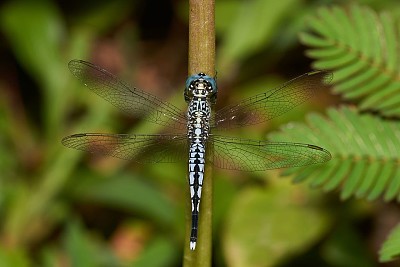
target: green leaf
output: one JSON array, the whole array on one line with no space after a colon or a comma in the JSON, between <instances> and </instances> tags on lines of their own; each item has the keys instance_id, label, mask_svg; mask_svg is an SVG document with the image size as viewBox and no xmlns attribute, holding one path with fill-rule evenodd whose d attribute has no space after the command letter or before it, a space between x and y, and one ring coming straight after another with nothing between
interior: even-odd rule
<instances>
[{"instance_id":1,"label":"green leaf","mask_svg":"<svg viewBox=\"0 0 400 267\"><path fill-rule=\"evenodd\" d=\"M72 186L73 190L73 196L81 201L90 201L112 206L130 211L139 211L153 218L158 222L163 224L172 225L176 222L177 212L172 204L164 195L149 184L144 182L137 177L125 174L116 174L115 176L101 179L93 179L91 175L79 178L79 184Z\"/></svg>"},{"instance_id":2,"label":"green leaf","mask_svg":"<svg viewBox=\"0 0 400 267\"><path fill-rule=\"evenodd\" d=\"M116 258L113 254L111 250L105 246L102 246L100 242L96 242L95 238L91 238L78 219L74 218L67 222L67 227L64 233L63 238L64 248L70 262L70 266L79 267L84 267L111 266L119 266Z\"/></svg>"},{"instance_id":3,"label":"green leaf","mask_svg":"<svg viewBox=\"0 0 400 267\"><path fill-rule=\"evenodd\" d=\"M158 238L151 242L144 252L140 256L139 258L132 263L131 267L146 267L150 266L155 267L163 267L172 266L176 263L179 258L178 250L176 249L176 245L166 239Z\"/></svg>"},{"instance_id":4,"label":"green leaf","mask_svg":"<svg viewBox=\"0 0 400 267\"><path fill-rule=\"evenodd\" d=\"M335 83L334 92L342 94L345 99L359 102L361 110L372 110L377 111L386 116L400 116L400 80L398 76L400 69L400 55L398 47L400 46L400 25L389 13L385 12L378 14L370 8L356 5L352 5L348 9L335 6L320 8L317 15L309 18L308 23L310 30L300 35L300 41L311 48L305 53L316 61L312 65L318 69L331 70L335 73L334 77Z\"/></svg>"},{"instance_id":5,"label":"green leaf","mask_svg":"<svg viewBox=\"0 0 400 267\"><path fill-rule=\"evenodd\" d=\"M59 49L65 30L63 26L62 19L57 9L51 1L26 2L24 1L13 1L4 6L1 10L0 16L2 29L20 63L31 73L33 78L47 90L60 83L56 81L60 79L64 67L61 63L61 59Z\"/></svg>"},{"instance_id":6,"label":"green leaf","mask_svg":"<svg viewBox=\"0 0 400 267\"><path fill-rule=\"evenodd\" d=\"M382 262L386 262L394 260L399 258L400 254L400 224L398 224L391 232L389 236L385 241L379 252L379 260Z\"/></svg>"},{"instance_id":7,"label":"green leaf","mask_svg":"<svg viewBox=\"0 0 400 267\"><path fill-rule=\"evenodd\" d=\"M277 25L290 10L292 10L295 5L296 1L292 0L270 1L256 0L254 1L241 1L241 7L238 13L230 18L230 26L226 31L224 42L220 50L218 62L220 62L222 68L229 67L230 63L242 58L268 45L269 40L278 29Z\"/></svg>"},{"instance_id":8,"label":"green leaf","mask_svg":"<svg viewBox=\"0 0 400 267\"><path fill-rule=\"evenodd\" d=\"M396 122L386 121L368 114L360 115L355 108L343 107L339 109L327 109L328 118L315 114L308 117L307 124L297 124L282 128L283 132L270 134L270 138L275 141L285 141L309 143L323 147L332 153L332 158L330 162L316 166L308 166L303 168L293 169L284 172L285 176L295 173L294 182L300 182L308 179L313 187L322 187L326 192L339 188L341 189L341 198L346 199L352 196L374 200L381 196L385 201L400 199L400 173L399 169L400 155L397 148L400 147L400 124Z\"/></svg>"},{"instance_id":9,"label":"green leaf","mask_svg":"<svg viewBox=\"0 0 400 267\"><path fill-rule=\"evenodd\" d=\"M242 4L240 0L221 0L215 2L215 12L216 14L215 19L215 23L216 31L217 35L224 34L230 27L232 22L232 18L236 16L240 10L241 4ZM188 4L184 0L185 6L185 10L187 13L188 8ZM189 17L185 13L186 18Z\"/></svg>"},{"instance_id":10,"label":"green leaf","mask_svg":"<svg viewBox=\"0 0 400 267\"><path fill-rule=\"evenodd\" d=\"M45 124L45 138L54 138L61 127L62 117L62 110L65 106L64 98L60 97L65 89L67 79L65 73L66 67L61 50L65 36L65 29L60 12L52 1L9 1L0 11L0 24L5 36L11 47L19 63L31 77L39 86L43 100L43 104L39 109Z\"/></svg>"},{"instance_id":11,"label":"green leaf","mask_svg":"<svg viewBox=\"0 0 400 267\"><path fill-rule=\"evenodd\" d=\"M293 186L280 180L266 189L252 188L242 191L237 197L232 206L226 222L224 237L225 256L228 266L275 266L279 262L286 259L294 254L298 254L307 250L324 234L329 224L329 218L318 206L319 199L303 187ZM299 222L295 227L293 222Z\"/></svg>"},{"instance_id":12,"label":"green leaf","mask_svg":"<svg viewBox=\"0 0 400 267\"><path fill-rule=\"evenodd\" d=\"M2 247L0 247L0 266L24 267L26 267L31 266L30 262L25 251L18 249L13 250L8 248Z\"/></svg>"},{"instance_id":13,"label":"green leaf","mask_svg":"<svg viewBox=\"0 0 400 267\"><path fill-rule=\"evenodd\" d=\"M71 266L80 267L89 267L93 266L93 267L97 266L96 258L95 253L93 247L91 247L90 243L87 239L81 225L78 221L74 220L68 224L67 230L65 233L64 240L66 251L70 260Z\"/></svg>"},{"instance_id":14,"label":"green leaf","mask_svg":"<svg viewBox=\"0 0 400 267\"><path fill-rule=\"evenodd\" d=\"M52 267L57 266L57 256L58 256L56 248L50 245L51 246L46 246L40 250L40 266L45 267Z\"/></svg>"}]
</instances>

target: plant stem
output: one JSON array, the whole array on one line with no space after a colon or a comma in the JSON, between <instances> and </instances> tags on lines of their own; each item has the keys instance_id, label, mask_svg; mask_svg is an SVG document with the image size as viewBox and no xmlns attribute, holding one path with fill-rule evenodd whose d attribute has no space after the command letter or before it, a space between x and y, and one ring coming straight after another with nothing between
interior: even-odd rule
<instances>
[{"instance_id":1,"label":"plant stem","mask_svg":"<svg viewBox=\"0 0 400 267\"><path fill-rule=\"evenodd\" d=\"M213 77L215 74L215 0L189 0L189 55L188 74L191 75L201 72ZM189 250L189 238L191 226L191 205L187 205L186 216L186 239L184 251L184 261L183 266L188 267L190 266L203 267L211 266L212 232L212 166L208 163L210 153L206 153L207 160L205 167L204 181L202 189L202 197L200 205L199 218L198 242L195 251ZM208 151L213 147L207 147Z\"/></svg>"},{"instance_id":2,"label":"plant stem","mask_svg":"<svg viewBox=\"0 0 400 267\"><path fill-rule=\"evenodd\" d=\"M189 0L189 64L188 69L189 75L191 75L203 72L212 77L215 75L215 4L215 0Z\"/></svg>"}]
</instances>

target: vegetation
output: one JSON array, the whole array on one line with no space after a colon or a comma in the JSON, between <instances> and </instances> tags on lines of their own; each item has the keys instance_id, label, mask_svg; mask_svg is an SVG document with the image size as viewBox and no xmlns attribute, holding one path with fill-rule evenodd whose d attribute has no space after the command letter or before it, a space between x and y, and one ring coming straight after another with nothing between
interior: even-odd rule
<instances>
[{"instance_id":1,"label":"vegetation","mask_svg":"<svg viewBox=\"0 0 400 267\"><path fill-rule=\"evenodd\" d=\"M187 73L188 35L188 7L186 1L157 1L157 9L147 1L92 1L76 4L48 1L8 1L0 6L0 24L3 37L0 88L0 266L24 267L29 266L181 266L185 235L184 211L188 201L185 163L144 165L86 154L63 147L59 141L66 135L79 132L146 133L162 132L160 126L125 116L73 79L67 68L68 61L75 58L91 61L111 71L129 83L148 91L184 109L183 86ZM213 266L300 266L341 267L396 266L394 261L400 253L398 203L400 196L399 148L400 85L399 76L400 47L399 8L397 1L313 1L217 0L216 5L217 58L216 63L219 94L217 107L243 99L313 69L326 69L334 73L332 90L318 93L314 99L268 124L239 129L234 135L248 138L310 143L321 146L332 152L332 161L323 165L255 173L231 172L214 169Z\"/></svg>"}]
</instances>

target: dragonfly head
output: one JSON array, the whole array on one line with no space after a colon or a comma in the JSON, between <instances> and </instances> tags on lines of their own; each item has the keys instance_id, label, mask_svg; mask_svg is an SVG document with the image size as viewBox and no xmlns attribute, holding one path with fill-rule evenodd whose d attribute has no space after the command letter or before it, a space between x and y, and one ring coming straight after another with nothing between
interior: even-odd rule
<instances>
[{"instance_id":1,"label":"dragonfly head","mask_svg":"<svg viewBox=\"0 0 400 267\"><path fill-rule=\"evenodd\" d=\"M216 101L217 95L217 87L215 79L203 73L201 73L194 75L190 76L186 81L185 91L184 94L186 102L190 102L193 97L201 97L208 98L213 105Z\"/></svg>"}]
</instances>

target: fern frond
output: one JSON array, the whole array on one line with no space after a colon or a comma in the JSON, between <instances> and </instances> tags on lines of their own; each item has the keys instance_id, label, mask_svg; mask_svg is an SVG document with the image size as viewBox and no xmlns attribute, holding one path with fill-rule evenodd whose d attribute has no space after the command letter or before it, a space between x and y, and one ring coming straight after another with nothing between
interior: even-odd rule
<instances>
[{"instance_id":1,"label":"fern frond","mask_svg":"<svg viewBox=\"0 0 400 267\"><path fill-rule=\"evenodd\" d=\"M386 13L378 14L370 8L353 5L347 9L336 7L319 9L318 15L309 19L310 32L300 34L301 42L312 48L307 51L307 55L315 60L313 67L317 69L334 70L335 92L343 95L346 99L359 101L359 107L363 110L375 110L386 116L400 116L400 28L390 14Z\"/></svg>"},{"instance_id":2,"label":"fern frond","mask_svg":"<svg viewBox=\"0 0 400 267\"><path fill-rule=\"evenodd\" d=\"M391 261L397 258L399 258L400 254L400 224L398 224L391 232L389 236L385 241L382 246L379 252L380 257L378 259L382 262L386 262Z\"/></svg>"},{"instance_id":3,"label":"fern frond","mask_svg":"<svg viewBox=\"0 0 400 267\"><path fill-rule=\"evenodd\" d=\"M370 115L360 115L355 108L343 107L339 109L327 109L328 119L315 114L309 116L306 124L289 125L281 132L269 135L273 141L293 141L313 144L323 147L332 153L332 160L324 164L305 167L301 169L297 168L287 169L283 175L294 175L294 182L299 182L308 179L312 187L321 187L326 191L341 189L341 198L346 199L352 196L374 200L382 196L386 202L395 199L400 200L400 170L399 166L400 160L400 124L379 119Z\"/></svg>"}]
</instances>

